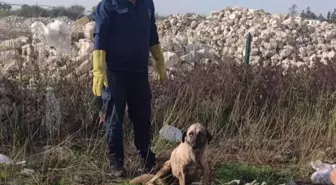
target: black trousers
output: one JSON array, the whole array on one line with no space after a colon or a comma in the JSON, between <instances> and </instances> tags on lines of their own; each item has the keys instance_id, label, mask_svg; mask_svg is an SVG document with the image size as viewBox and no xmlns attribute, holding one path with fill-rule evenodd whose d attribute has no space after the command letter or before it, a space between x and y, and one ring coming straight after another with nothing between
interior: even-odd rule
<instances>
[{"instance_id":1,"label":"black trousers","mask_svg":"<svg viewBox=\"0 0 336 185\"><path fill-rule=\"evenodd\" d=\"M105 119L108 143L108 152L111 167L116 165L120 167L124 166L123 126L123 121L126 103L128 106L129 117L133 125L134 139L134 143L137 151L145 162L146 167L151 168L155 163L155 154L150 150L151 141L150 143L151 109L151 92L148 77L148 73L116 72L108 71L108 87L104 89L102 94L103 104L103 110L105 113L106 118Z\"/></svg>"}]
</instances>

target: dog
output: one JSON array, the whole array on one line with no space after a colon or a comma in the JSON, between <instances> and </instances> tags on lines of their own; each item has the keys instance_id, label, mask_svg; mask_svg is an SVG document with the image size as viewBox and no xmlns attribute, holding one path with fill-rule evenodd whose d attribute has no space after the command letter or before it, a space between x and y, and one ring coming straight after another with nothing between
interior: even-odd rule
<instances>
[{"instance_id":1,"label":"dog","mask_svg":"<svg viewBox=\"0 0 336 185\"><path fill-rule=\"evenodd\" d=\"M211 142L212 138L211 134L202 124L198 123L194 123L189 127L187 131L182 134L182 140L178 147L175 148L172 152L169 160L165 162L162 168L156 173L154 177L147 182L146 185L154 185L155 182L160 179L166 174L170 172L178 179L180 185L186 185L186 175L187 171L190 166L195 165L201 168L203 175L204 184L207 185L209 184L210 171L209 166L207 160L206 150L206 146Z\"/></svg>"}]
</instances>

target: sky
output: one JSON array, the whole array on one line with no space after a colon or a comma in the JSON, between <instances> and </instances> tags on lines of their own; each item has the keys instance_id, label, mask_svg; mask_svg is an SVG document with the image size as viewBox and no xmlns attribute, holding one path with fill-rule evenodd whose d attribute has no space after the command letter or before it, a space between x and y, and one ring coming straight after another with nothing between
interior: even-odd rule
<instances>
[{"instance_id":1,"label":"sky","mask_svg":"<svg viewBox=\"0 0 336 185\"><path fill-rule=\"evenodd\" d=\"M203 14L207 14L212 11L219 10L223 9L229 6L232 7L237 6L255 9L263 9L268 12L273 13L287 13L292 4L297 4L299 10L305 9L308 6L310 6L312 11L318 14L322 13L325 17L328 11L333 11L334 8L336 8L336 0L154 0L156 10L159 14L164 15L179 13L192 12ZM9 3L26 4L38 4L49 5L51 6L81 4L89 9L93 6L97 4L100 0L1 0Z\"/></svg>"}]
</instances>

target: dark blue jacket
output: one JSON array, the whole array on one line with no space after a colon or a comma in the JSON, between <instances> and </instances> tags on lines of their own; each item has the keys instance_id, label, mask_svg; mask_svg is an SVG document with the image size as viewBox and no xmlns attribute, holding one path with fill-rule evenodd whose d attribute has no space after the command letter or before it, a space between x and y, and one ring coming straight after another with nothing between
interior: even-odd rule
<instances>
[{"instance_id":1,"label":"dark blue jacket","mask_svg":"<svg viewBox=\"0 0 336 185\"><path fill-rule=\"evenodd\" d=\"M107 69L113 71L125 71L144 72L148 70L149 48L154 45L158 44L159 42L155 17L155 10L153 0L137 0L136 5L134 5L127 0L102 0L97 6L93 16L95 21L94 36L94 50L106 50L106 55Z\"/></svg>"}]
</instances>

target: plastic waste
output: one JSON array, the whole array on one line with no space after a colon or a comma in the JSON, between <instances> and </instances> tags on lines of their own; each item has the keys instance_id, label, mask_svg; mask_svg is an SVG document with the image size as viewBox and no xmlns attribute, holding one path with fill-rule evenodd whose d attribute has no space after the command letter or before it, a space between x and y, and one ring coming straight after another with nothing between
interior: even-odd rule
<instances>
[{"instance_id":1,"label":"plastic waste","mask_svg":"<svg viewBox=\"0 0 336 185\"><path fill-rule=\"evenodd\" d=\"M312 182L318 184L333 185L332 181L330 179L330 174L332 171L332 170L336 168L336 164L330 164L321 162L323 161L317 160L312 162L311 163L312 168L316 170L311 176L311 178Z\"/></svg>"},{"instance_id":2,"label":"plastic waste","mask_svg":"<svg viewBox=\"0 0 336 185\"><path fill-rule=\"evenodd\" d=\"M0 155L0 164L9 164L11 161L9 157L5 155L1 154Z\"/></svg>"},{"instance_id":3,"label":"plastic waste","mask_svg":"<svg viewBox=\"0 0 336 185\"><path fill-rule=\"evenodd\" d=\"M165 125L160 129L159 134L160 136L165 139L173 142L180 142L182 139L182 134L181 130L173 126L169 125Z\"/></svg>"},{"instance_id":4,"label":"plastic waste","mask_svg":"<svg viewBox=\"0 0 336 185\"><path fill-rule=\"evenodd\" d=\"M47 87L46 91L46 95L45 114L45 120L43 120L42 125L45 126L51 136L52 135L59 134L60 129L63 123L63 118L61 112L61 106L59 101L56 97L54 93L54 89L51 87Z\"/></svg>"},{"instance_id":5,"label":"plastic waste","mask_svg":"<svg viewBox=\"0 0 336 185\"><path fill-rule=\"evenodd\" d=\"M17 164L15 165L25 164L26 162L27 161L22 161L14 163L13 160L12 160L7 156L3 154L0 153L0 164Z\"/></svg>"},{"instance_id":6,"label":"plastic waste","mask_svg":"<svg viewBox=\"0 0 336 185\"><path fill-rule=\"evenodd\" d=\"M37 39L41 42L51 47L54 47L58 53L62 54L66 54L70 52L71 52L71 30L68 24L59 20L55 20L55 21L50 23L46 25L43 23L39 21L37 21L31 24L30 29L33 36L32 38L35 40Z\"/></svg>"}]
</instances>

